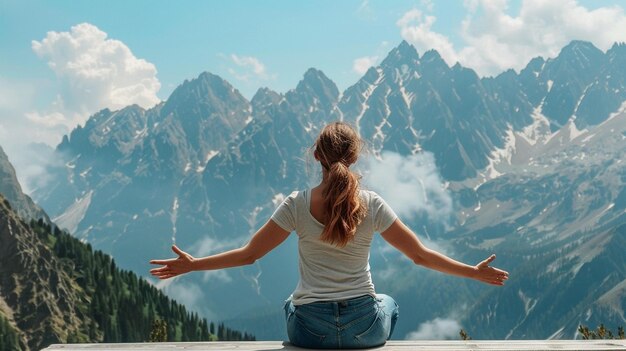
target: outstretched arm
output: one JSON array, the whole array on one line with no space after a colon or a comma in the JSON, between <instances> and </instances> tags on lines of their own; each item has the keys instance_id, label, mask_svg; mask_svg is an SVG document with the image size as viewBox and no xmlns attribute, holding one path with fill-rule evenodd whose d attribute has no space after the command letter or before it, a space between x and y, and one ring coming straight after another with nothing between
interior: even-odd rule
<instances>
[{"instance_id":1,"label":"outstretched arm","mask_svg":"<svg viewBox=\"0 0 626 351\"><path fill-rule=\"evenodd\" d=\"M191 255L181 250L174 244L171 249L178 255L178 258L163 260L151 260L150 264L163 265L163 267L151 269L150 273L160 279L166 279L197 270L213 270L252 264L284 241L291 234L276 224L273 220L270 220L255 233L250 241L243 247L218 254L199 258L195 258Z\"/></svg>"},{"instance_id":2,"label":"outstretched arm","mask_svg":"<svg viewBox=\"0 0 626 351\"><path fill-rule=\"evenodd\" d=\"M475 279L493 285L503 285L508 278L508 272L489 266L490 263L495 259L495 255L492 255L475 266L471 266L452 259L436 251L426 248L412 231L397 218L392 225L381 234L385 240L404 254L416 264L420 265L449 274Z\"/></svg>"}]
</instances>

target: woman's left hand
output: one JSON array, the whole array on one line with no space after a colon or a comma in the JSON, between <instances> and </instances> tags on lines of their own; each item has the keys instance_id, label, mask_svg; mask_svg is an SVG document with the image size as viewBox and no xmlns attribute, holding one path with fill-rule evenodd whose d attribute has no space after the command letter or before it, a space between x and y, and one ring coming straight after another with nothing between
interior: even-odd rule
<instances>
[{"instance_id":1,"label":"woman's left hand","mask_svg":"<svg viewBox=\"0 0 626 351\"><path fill-rule=\"evenodd\" d=\"M171 249L180 257L174 259L160 260L151 260L150 263L158 265L164 265L163 267L151 269L150 273L154 276L160 279L168 279L183 274L187 273L193 270L194 262L195 258L191 255L181 250L174 244Z\"/></svg>"},{"instance_id":2,"label":"woman's left hand","mask_svg":"<svg viewBox=\"0 0 626 351\"><path fill-rule=\"evenodd\" d=\"M490 266L490 263L494 261L496 257L494 253L492 255L475 266L475 274L474 278L478 280L488 284L502 286L509 277L509 273L503 270Z\"/></svg>"}]
</instances>

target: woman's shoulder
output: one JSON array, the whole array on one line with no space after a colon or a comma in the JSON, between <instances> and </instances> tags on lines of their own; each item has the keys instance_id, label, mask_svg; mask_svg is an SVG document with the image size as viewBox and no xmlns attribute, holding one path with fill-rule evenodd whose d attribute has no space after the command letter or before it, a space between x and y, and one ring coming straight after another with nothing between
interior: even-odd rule
<instances>
[{"instance_id":1,"label":"woman's shoulder","mask_svg":"<svg viewBox=\"0 0 626 351\"><path fill-rule=\"evenodd\" d=\"M380 195L376 192L372 190L364 189L360 189L360 196L367 200L368 201L370 201L374 199L380 198Z\"/></svg>"},{"instance_id":2,"label":"woman's shoulder","mask_svg":"<svg viewBox=\"0 0 626 351\"><path fill-rule=\"evenodd\" d=\"M283 202L289 203L295 205L301 205L305 200L305 194L306 190L295 190L290 193L290 194L286 196L282 193L275 195L274 199L272 200L275 204L279 204Z\"/></svg>"}]
</instances>

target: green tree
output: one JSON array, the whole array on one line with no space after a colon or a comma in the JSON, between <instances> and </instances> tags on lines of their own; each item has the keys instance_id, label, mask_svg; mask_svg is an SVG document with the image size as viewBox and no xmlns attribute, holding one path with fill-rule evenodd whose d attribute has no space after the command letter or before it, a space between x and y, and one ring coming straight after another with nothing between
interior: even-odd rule
<instances>
[{"instance_id":1,"label":"green tree","mask_svg":"<svg viewBox=\"0 0 626 351\"><path fill-rule=\"evenodd\" d=\"M155 320L152 326L152 329L150 333L150 337L149 341L152 342L165 342L168 340L167 335L167 323L163 320Z\"/></svg>"},{"instance_id":2,"label":"green tree","mask_svg":"<svg viewBox=\"0 0 626 351\"><path fill-rule=\"evenodd\" d=\"M590 329L586 326L582 325L579 326L578 331L582 336L583 340L604 339L625 339L624 329L621 325L617 329L617 335L614 335L613 332L605 327L604 324L600 324L595 331Z\"/></svg>"}]
</instances>

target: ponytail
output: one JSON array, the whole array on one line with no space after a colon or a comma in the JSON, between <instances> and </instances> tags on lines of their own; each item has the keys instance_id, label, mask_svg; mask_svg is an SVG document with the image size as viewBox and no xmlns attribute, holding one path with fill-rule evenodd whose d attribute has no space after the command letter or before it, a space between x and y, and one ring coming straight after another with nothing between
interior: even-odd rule
<instances>
[{"instance_id":1,"label":"ponytail","mask_svg":"<svg viewBox=\"0 0 626 351\"><path fill-rule=\"evenodd\" d=\"M320 238L323 241L344 248L354 237L357 228L367 213L367 207L362 203L359 193L360 177L349 169L350 164L355 163L361 148L361 140L353 129L348 124L337 122L327 126L322 132L316 143L316 149L323 167L327 170L327 185L323 193L325 213L326 215L325 226Z\"/></svg>"}]
</instances>

